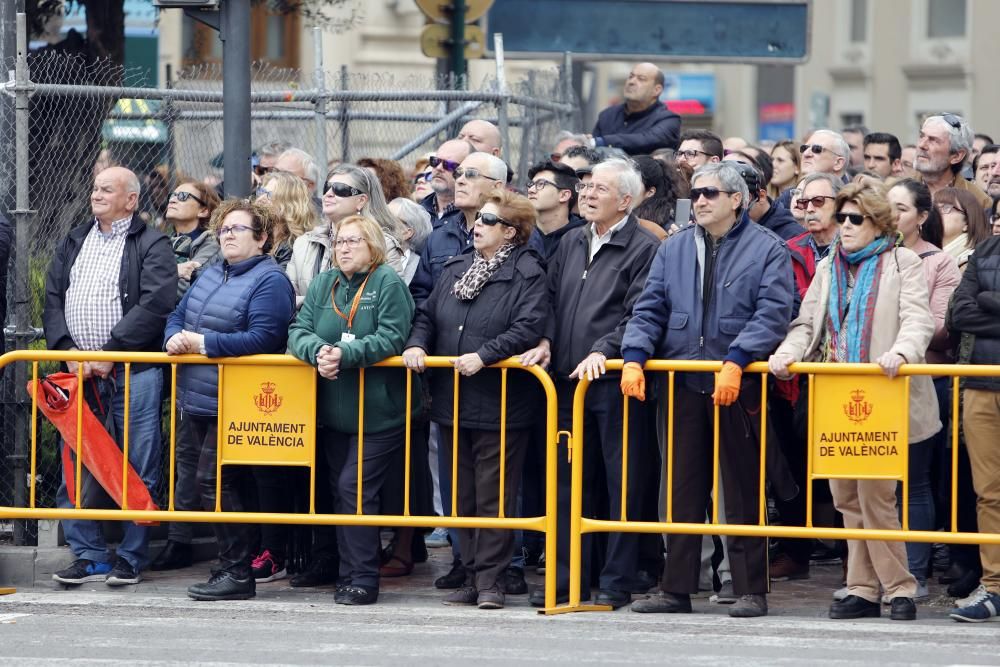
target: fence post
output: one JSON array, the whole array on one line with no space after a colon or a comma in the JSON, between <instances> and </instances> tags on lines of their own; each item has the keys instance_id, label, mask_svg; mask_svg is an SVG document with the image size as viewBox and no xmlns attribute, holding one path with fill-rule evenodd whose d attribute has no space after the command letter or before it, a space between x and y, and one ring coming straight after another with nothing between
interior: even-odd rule
<instances>
[{"instance_id":1,"label":"fence post","mask_svg":"<svg viewBox=\"0 0 1000 667\"><path fill-rule=\"evenodd\" d=\"M349 148L350 142L349 132L348 103L345 99L340 106L340 127L341 149L340 160L345 163L350 162ZM349 84L348 75L348 70L346 65L341 65L341 90L346 92Z\"/></svg>"},{"instance_id":2,"label":"fence post","mask_svg":"<svg viewBox=\"0 0 1000 667\"><path fill-rule=\"evenodd\" d=\"M321 172L321 180L316 182L316 195L322 197L326 179L328 159L327 154L326 127L326 117L327 105L325 73L323 67L322 30L318 26L313 28L314 52L314 84L317 95L315 102L315 129L316 133L315 152L315 157Z\"/></svg>"},{"instance_id":3,"label":"fence post","mask_svg":"<svg viewBox=\"0 0 1000 667\"><path fill-rule=\"evenodd\" d=\"M532 69L528 74L529 95L532 103L523 105L521 132L521 144L516 179L518 183L522 182L533 161L533 151L538 139L537 109L534 105L534 101L537 97L536 84L536 72Z\"/></svg>"},{"instance_id":4,"label":"fence post","mask_svg":"<svg viewBox=\"0 0 1000 667\"><path fill-rule=\"evenodd\" d=\"M494 47L496 67L497 91L501 96L498 106L498 122L502 143L502 159L510 166L510 143L508 113L508 98L509 92L506 84L504 63L503 38L502 33L494 33Z\"/></svg>"},{"instance_id":5,"label":"fence post","mask_svg":"<svg viewBox=\"0 0 1000 667\"><path fill-rule=\"evenodd\" d=\"M561 78L563 103L572 107L574 98L573 83L573 60L571 52L567 51L563 53L563 61L561 65ZM575 131L576 127L574 121L574 113L571 107L565 111L565 114L561 121L561 129Z\"/></svg>"},{"instance_id":6,"label":"fence post","mask_svg":"<svg viewBox=\"0 0 1000 667\"><path fill-rule=\"evenodd\" d=\"M27 60L27 23L25 13L19 12L16 17L17 39L17 56L15 68L15 180L16 194L14 215L16 233L14 282L15 306L15 343L18 350L26 349L34 334L30 323L29 262L29 236L36 211L29 210L29 95L32 89ZM20 396L20 400L15 399L15 432L14 455L10 466L14 477L14 506L26 507L28 503L27 472L26 465L29 455L27 414L23 404L24 398L23 389L27 383L27 367L23 364L17 364L14 370L15 376L14 387L15 397ZM14 545L26 545L28 536L27 521L17 519L14 523Z\"/></svg>"},{"instance_id":7,"label":"fence post","mask_svg":"<svg viewBox=\"0 0 1000 667\"><path fill-rule=\"evenodd\" d=\"M177 177L175 131L175 124L173 104L171 98L167 97L163 102L162 116L164 117L166 126L166 152L168 175L168 186L171 192L176 188L178 179ZM169 90L173 88L172 75L172 66L170 62L165 65L165 88Z\"/></svg>"}]
</instances>

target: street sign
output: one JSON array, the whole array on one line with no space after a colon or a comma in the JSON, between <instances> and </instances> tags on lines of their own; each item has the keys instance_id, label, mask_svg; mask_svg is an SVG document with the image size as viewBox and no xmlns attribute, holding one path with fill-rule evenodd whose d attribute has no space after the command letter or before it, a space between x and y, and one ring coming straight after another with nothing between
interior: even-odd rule
<instances>
[{"instance_id":1,"label":"street sign","mask_svg":"<svg viewBox=\"0 0 1000 667\"><path fill-rule=\"evenodd\" d=\"M671 61L736 62L742 63L773 62L789 63L804 62L809 55L811 0L770 1L766 0L617 0L613 2L604 0L495 0L487 15L484 28L487 34L503 33L505 57L522 58L544 58L553 53L571 52L592 59Z\"/></svg>"},{"instance_id":2,"label":"street sign","mask_svg":"<svg viewBox=\"0 0 1000 667\"><path fill-rule=\"evenodd\" d=\"M420 41L423 54L432 58L448 58L450 54L451 30L450 26L443 24L426 25L422 32ZM486 42L485 34L479 26L473 25L464 25L464 39L466 43L464 51L466 59L475 59L482 58L485 52Z\"/></svg>"},{"instance_id":3,"label":"street sign","mask_svg":"<svg viewBox=\"0 0 1000 667\"><path fill-rule=\"evenodd\" d=\"M414 0L423 13L435 22L444 23L450 23L452 4L450 0ZM483 16L493 3L493 0L465 0L465 22L469 23L477 21Z\"/></svg>"}]
</instances>

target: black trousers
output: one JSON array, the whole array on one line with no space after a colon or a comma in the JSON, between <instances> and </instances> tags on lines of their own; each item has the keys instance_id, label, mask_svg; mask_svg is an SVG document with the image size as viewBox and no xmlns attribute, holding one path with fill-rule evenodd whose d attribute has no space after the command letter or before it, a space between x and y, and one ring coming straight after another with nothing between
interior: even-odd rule
<instances>
[{"instance_id":1,"label":"black trousers","mask_svg":"<svg viewBox=\"0 0 1000 667\"><path fill-rule=\"evenodd\" d=\"M201 507L207 511L214 511L216 502L217 462L217 421L215 417L196 417L184 414L182 418L182 432L185 438L191 437L194 444L200 443L200 454L197 472L197 480L201 495ZM218 545L220 570L229 572L241 580L251 576L251 544L255 535L255 525L240 523L214 523L213 527ZM255 487L252 472L248 466L231 465L223 467L221 485L221 509L225 511L242 512L254 510L253 501L255 494Z\"/></svg>"},{"instance_id":2,"label":"black trousers","mask_svg":"<svg viewBox=\"0 0 1000 667\"><path fill-rule=\"evenodd\" d=\"M459 428L458 435L457 516L499 517L500 461L500 432L495 431ZM457 529L462 557L473 586L480 591L503 584L502 577L512 558L514 546L514 531L501 529ZM504 516L516 517L517 497L525 456L530 440L530 430L507 430L506 441L504 491ZM440 454L451 468L453 453L453 427L441 426Z\"/></svg>"},{"instance_id":3,"label":"black trousers","mask_svg":"<svg viewBox=\"0 0 1000 667\"><path fill-rule=\"evenodd\" d=\"M340 576L356 586L377 588L379 584L380 545L379 526L337 526L337 539L340 557ZM357 513L357 477L359 465L357 434L347 434L329 430L322 430L320 445L327 459L331 473L330 481L338 513L349 515ZM361 514L378 514L380 506L380 495L388 470L398 451L404 444L404 428L400 427L384 431L364 434L363 445Z\"/></svg>"},{"instance_id":4,"label":"black trousers","mask_svg":"<svg viewBox=\"0 0 1000 667\"><path fill-rule=\"evenodd\" d=\"M180 411L175 444L175 474L174 505L176 510L197 510L202 508L197 473L201 451L202 441L196 433L190 432L192 422ZM195 525L185 522L171 522L168 531L168 540L184 544L192 544Z\"/></svg>"},{"instance_id":5,"label":"black trousers","mask_svg":"<svg viewBox=\"0 0 1000 667\"><path fill-rule=\"evenodd\" d=\"M804 377L800 382L800 393L797 401L794 405L774 391L769 392L769 421L777 440L775 444L780 448L786 459L793 478L801 491L794 497L788 500L774 498L783 526L806 526L806 518L808 451L807 432L808 410L807 383ZM808 565L813 541L806 539L781 538L781 551L799 565ZM820 479L819 483L828 487L828 482Z\"/></svg>"},{"instance_id":6,"label":"black trousers","mask_svg":"<svg viewBox=\"0 0 1000 667\"><path fill-rule=\"evenodd\" d=\"M606 379L590 384L584 405L583 496L582 514L586 517L595 517L595 498L604 486L609 502L608 520L619 520L621 515L623 400L617 379ZM626 506L627 518L637 520L641 517L643 472L649 464L648 443L644 433L645 419L645 404L629 398L628 485ZM599 589L623 592L633 589L638 563L639 535L630 533L610 533L607 537L606 558L599 577ZM569 591L569 530L571 502L571 465L562 453L558 458L558 520L557 587L560 595ZM571 430L573 398L576 382L557 381L560 430ZM582 538L581 599L590 598L592 534L584 534ZM603 458L604 475L597 475Z\"/></svg>"},{"instance_id":7,"label":"black trousers","mask_svg":"<svg viewBox=\"0 0 1000 667\"><path fill-rule=\"evenodd\" d=\"M252 469L256 487L259 511L273 513L295 513L295 496L290 490L308 484L308 469L278 466L254 466ZM260 553L268 549L279 561L284 559L293 527L287 524L261 524L259 528L260 532Z\"/></svg>"},{"instance_id":8,"label":"black trousers","mask_svg":"<svg viewBox=\"0 0 1000 667\"><path fill-rule=\"evenodd\" d=\"M712 396L695 392L679 385L675 390L673 505L673 518L675 522L704 523L705 507L709 505L713 478L713 431L714 409ZM725 498L726 522L730 524L757 524L759 516L760 424L760 398L759 383L744 382L740 397L732 406L720 408L719 416L721 481ZM767 593L769 587L766 538L729 537L727 541L734 592L739 595ZM696 594L698 590L702 535L669 534L668 539L667 562L662 581L662 591L678 594Z\"/></svg>"}]
</instances>

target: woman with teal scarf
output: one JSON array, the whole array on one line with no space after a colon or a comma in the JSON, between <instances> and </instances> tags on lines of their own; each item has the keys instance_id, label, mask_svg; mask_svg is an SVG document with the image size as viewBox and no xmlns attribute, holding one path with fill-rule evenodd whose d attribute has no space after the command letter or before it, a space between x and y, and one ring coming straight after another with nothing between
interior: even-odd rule
<instances>
[{"instance_id":1,"label":"woman with teal scarf","mask_svg":"<svg viewBox=\"0 0 1000 667\"><path fill-rule=\"evenodd\" d=\"M888 201L886 188L878 184L850 184L836 196L836 217L841 232L828 257L821 261L789 333L768 362L771 372L780 379L789 379L788 365L801 360L834 363L877 363L889 378L895 377L903 363L922 363L935 328L920 256L897 243L896 214ZM918 583L909 570L903 542L848 541L847 588L842 598L831 605L829 617L839 619L881 616L881 588L890 602L892 620L913 620L917 616L914 601ZM899 529L895 480L829 480L836 508L843 514L845 528ZM909 448L930 447L929 441L940 428L938 405L929 376L913 376L910 381Z\"/></svg>"}]
</instances>

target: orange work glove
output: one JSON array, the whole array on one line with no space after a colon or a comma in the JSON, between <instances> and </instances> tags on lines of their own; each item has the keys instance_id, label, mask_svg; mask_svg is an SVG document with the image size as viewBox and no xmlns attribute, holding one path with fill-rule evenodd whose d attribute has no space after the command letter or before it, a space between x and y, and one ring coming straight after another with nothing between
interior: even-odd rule
<instances>
[{"instance_id":1,"label":"orange work glove","mask_svg":"<svg viewBox=\"0 0 1000 667\"><path fill-rule=\"evenodd\" d=\"M637 399L641 401L645 401L645 383L644 372L641 365L636 362L628 362L623 365L620 386L623 395Z\"/></svg>"},{"instance_id":2,"label":"orange work glove","mask_svg":"<svg viewBox=\"0 0 1000 667\"><path fill-rule=\"evenodd\" d=\"M715 390L713 394L714 404L722 406L730 406L736 401L739 395L741 386L742 368L734 362L728 361L723 364L722 369L716 378Z\"/></svg>"}]
</instances>

